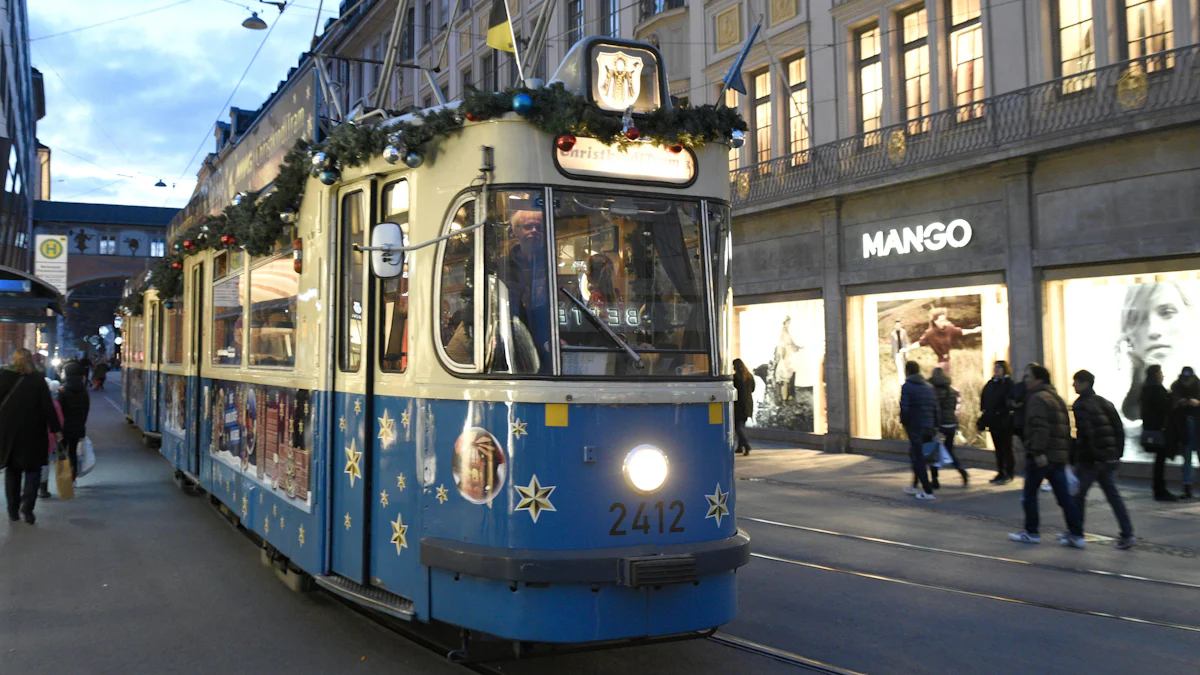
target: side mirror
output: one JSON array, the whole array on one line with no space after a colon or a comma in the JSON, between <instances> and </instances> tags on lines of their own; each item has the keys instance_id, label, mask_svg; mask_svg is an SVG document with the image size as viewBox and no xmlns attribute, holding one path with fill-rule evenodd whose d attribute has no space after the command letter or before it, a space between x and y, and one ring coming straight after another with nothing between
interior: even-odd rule
<instances>
[{"instance_id":1,"label":"side mirror","mask_svg":"<svg viewBox=\"0 0 1200 675\"><path fill-rule=\"evenodd\" d=\"M407 259L408 253L398 250L408 246L408 235L402 231L400 224L385 222L376 225L372 231L371 244L372 254L372 270L377 278L390 279L401 274Z\"/></svg>"}]
</instances>

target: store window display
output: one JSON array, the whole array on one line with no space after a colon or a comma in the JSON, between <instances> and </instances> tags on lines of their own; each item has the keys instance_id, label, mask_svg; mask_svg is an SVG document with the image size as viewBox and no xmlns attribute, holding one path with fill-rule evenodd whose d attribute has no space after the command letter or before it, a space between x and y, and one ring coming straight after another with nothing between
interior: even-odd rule
<instances>
[{"instance_id":1,"label":"store window display","mask_svg":"<svg viewBox=\"0 0 1200 675\"><path fill-rule=\"evenodd\" d=\"M744 362L757 381L754 391L754 415L746 423L747 428L762 428L821 433L826 432L826 418L824 382L824 308L822 299L740 306L734 308L734 354Z\"/></svg>"}]
</instances>

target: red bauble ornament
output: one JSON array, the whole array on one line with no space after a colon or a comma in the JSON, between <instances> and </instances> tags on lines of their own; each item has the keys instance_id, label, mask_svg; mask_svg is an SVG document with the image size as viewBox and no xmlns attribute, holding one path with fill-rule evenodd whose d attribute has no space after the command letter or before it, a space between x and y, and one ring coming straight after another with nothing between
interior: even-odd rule
<instances>
[{"instance_id":1,"label":"red bauble ornament","mask_svg":"<svg viewBox=\"0 0 1200 675\"><path fill-rule=\"evenodd\" d=\"M627 139L631 141L636 141L640 136L640 132L637 127L631 126L626 128L624 133Z\"/></svg>"},{"instance_id":2,"label":"red bauble ornament","mask_svg":"<svg viewBox=\"0 0 1200 675\"><path fill-rule=\"evenodd\" d=\"M682 152L683 148L682 144L673 144L668 146L668 151L673 154L678 154Z\"/></svg>"},{"instance_id":3,"label":"red bauble ornament","mask_svg":"<svg viewBox=\"0 0 1200 675\"><path fill-rule=\"evenodd\" d=\"M467 121L473 122L477 122L478 118L475 114L471 113L466 113L465 117Z\"/></svg>"},{"instance_id":4,"label":"red bauble ornament","mask_svg":"<svg viewBox=\"0 0 1200 675\"><path fill-rule=\"evenodd\" d=\"M563 152L570 152L575 146L577 142L577 137L573 134L568 133L559 136L556 140L556 145L559 150Z\"/></svg>"},{"instance_id":5,"label":"red bauble ornament","mask_svg":"<svg viewBox=\"0 0 1200 675\"><path fill-rule=\"evenodd\" d=\"M226 234L222 235L220 239L221 243L227 246L230 246L236 243L236 238L232 235Z\"/></svg>"},{"instance_id":6,"label":"red bauble ornament","mask_svg":"<svg viewBox=\"0 0 1200 675\"><path fill-rule=\"evenodd\" d=\"M178 261L176 261L172 263L172 268L176 270L180 270L184 267L183 266L182 262Z\"/></svg>"},{"instance_id":7,"label":"red bauble ornament","mask_svg":"<svg viewBox=\"0 0 1200 675\"><path fill-rule=\"evenodd\" d=\"M182 243L184 250L191 251L195 245L194 241L189 239L190 240L186 240Z\"/></svg>"}]
</instances>

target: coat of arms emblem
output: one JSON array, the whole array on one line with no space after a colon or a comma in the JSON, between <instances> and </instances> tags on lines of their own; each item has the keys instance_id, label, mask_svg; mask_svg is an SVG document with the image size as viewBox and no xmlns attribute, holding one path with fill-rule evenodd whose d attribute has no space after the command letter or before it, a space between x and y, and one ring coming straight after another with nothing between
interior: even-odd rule
<instances>
[{"instance_id":1,"label":"coat of arms emblem","mask_svg":"<svg viewBox=\"0 0 1200 675\"><path fill-rule=\"evenodd\" d=\"M596 60L599 76L597 91L602 105L611 110L625 110L636 102L640 95L641 75L644 64L642 58L618 51L598 54Z\"/></svg>"}]
</instances>

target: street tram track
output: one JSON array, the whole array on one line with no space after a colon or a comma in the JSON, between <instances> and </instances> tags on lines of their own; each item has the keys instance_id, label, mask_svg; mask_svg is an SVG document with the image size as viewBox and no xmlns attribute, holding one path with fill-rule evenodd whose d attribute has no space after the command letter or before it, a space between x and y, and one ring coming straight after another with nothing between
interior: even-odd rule
<instances>
[{"instance_id":1,"label":"street tram track","mask_svg":"<svg viewBox=\"0 0 1200 675\"><path fill-rule=\"evenodd\" d=\"M1128 581L1195 590L1200 590L1200 583L1168 580L1088 568L1080 568L1018 559L928 546L864 535L859 535L747 516L737 516L739 520L822 535L904 549L1021 566L1052 571L1119 579Z\"/></svg>"},{"instance_id":2,"label":"street tram track","mask_svg":"<svg viewBox=\"0 0 1200 675\"><path fill-rule=\"evenodd\" d=\"M831 675L863 675L862 673L834 666L789 652L738 637L719 632L707 638L711 641L742 651L758 655L811 671Z\"/></svg>"}]
</instances>

